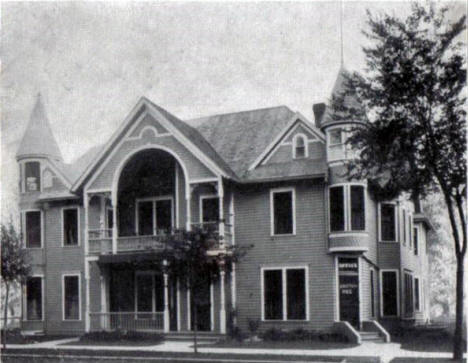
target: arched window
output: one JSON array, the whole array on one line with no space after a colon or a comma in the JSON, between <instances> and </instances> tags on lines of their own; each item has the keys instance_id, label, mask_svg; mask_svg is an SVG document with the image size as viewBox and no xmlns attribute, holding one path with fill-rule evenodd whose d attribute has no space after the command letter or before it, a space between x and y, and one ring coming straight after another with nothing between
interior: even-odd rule
<instances>
[{"instance_id":1,"label":"arched window","mask_svg":"<svg viewBox=\"0 0 468 363\"><path fill-rule=\"evenodd\" d=\"M306 138L303 134L299 134L294 137L293 144L293 157L296 158L303 158L307 157L307 145Z\"/></svg>"}]
</instances>

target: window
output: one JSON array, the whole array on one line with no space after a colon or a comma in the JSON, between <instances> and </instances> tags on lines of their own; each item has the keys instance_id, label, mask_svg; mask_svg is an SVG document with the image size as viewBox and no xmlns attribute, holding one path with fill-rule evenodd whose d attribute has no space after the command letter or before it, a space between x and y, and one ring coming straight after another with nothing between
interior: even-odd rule
<instances>
[{"instance_id":1,"label":"window","mask_svg":"<svg viewBox=\"0 0 468 363\"><path fill-rule=\"evenodd\" d=\"M26 316L27 320L43 320L43 304L42 281L42 277L28 277L26 283Z\"/></svg>"},{"instance_id":2,"label":"window","mask_svg":"<svg viewBox=\"0 0 468 363\"><path fill-rule=\"evenodd\" d=\"M307 140L305 136L301 134L299 134L294 137L293 142L293 157L296 158L303 158L307 157L308 150L307 149Z\"/></svg>"},{"instance_id":3,"label":"window","mask_svg":"<svg viewBox=\"0 0 468 363\"><path fill-rule=\"evenodd\" d=\"M63 275L63 320L80 320L80 279L79 275Z\"/></svg>"},{"instance_id":4,"label":"window","mask_svg":"<svg viewBox=\"0 0 468 363\"><path fill-rule=\"evenodd\" d=\"M398 316L398 275L397 271L381 270L381 303L382 315L383 317L392 316Z\"/></svg>"},{"instance_id":5,"label":"window","mask_svg":"<svg viewBox=\"0 0 468 363\"><path fill-rule=\"evenodd\" d=\"M207 196L201 196L201 211L200 218L202 223L219 222L219 198L216 196L209 197Z\"/></svg>"},{"instance_id":6,"label":"window","mask_svg":"<svg viewBox=\"0 0 468 363\"><path fill-rule=\"evenodd\" d=\"M408 240L409 244L409 248L412 249L413 247L413 235L412 233L413 229L413 225L412 214L410 213L408 213L407 219L408 217L407 228Z\"/></svg>"},{"instance_id":7,"label":"window","mask_svg":"<svg viewBox=\"0 0 468 363\"><path fill-rule=\"evenodd\" d=\"M414 294L413 282L413 278L411 274L407 273L403 274L405 275L404 281L405 283L404 287L405 291L405 315L406 317L410 317L413 315L414 311L414 299L413 292Z\"/></svg>"},{"instance_id":8,"label":"window","mask_svg":"<svg viewBox=\"0 0 468 363\"><path fill-rule=\"evenodd\" d=\"M307 320L307 287L306 268L281 268L279 269L269 269L263 270L263 320Z\"/></svg>"},{"instance_id":9,"label":"window","mask_svg":"<svg viewBox=\"0 0 468 363\"><path fill-rule=\"evenodd\" d=\"M41 211L26 211L25 214L25 242L26 248L42 248L42 239L41 216Z\"/></svg>"},{"instance_id":10,"label":"window","mask_svg":"<svg viewBox=\"0 0 468 363\"><path fill-rule=\"evenodd\" d=\"M106 219L107 229L112 229L113 227L113 209L111 208L107 208L106 211Z\"/></svg>"},{"instance_id":11,"label":"window","mask_svg":"<svg viewBox=\"0 0 468 363\"><path fill-rule=\"evenodd\" d=\"M274 235L295 234L295 200L294 190L290 189L288 190L273 190L271 193L270 198L272 214L272 234Z\"/></svg>"},{"instance_id":12,"label":"window","mask_svg":"<svg viewBox=\"0 0 468 363\"><path fill-rule=\"evenodd\" d=\"M25 191L27 192L36 191L40 191L40 163L38 162L26 162L25 165Z\"/></svg>"},{"instance_id":13,"label":"window","mask_svg":"<svg viewBox=\"0 0 468 363\"><path fill-rule=\"evenodd\" d=\"M345 231L345 219L344 196L344 186L334 187L330 188L330 228L331 232L341 231Z\"/></svg>"},{"instance_id":14,"label":"window","mask_svg":"<svg viewBox=\"0 0 468 363\"><path fill-rule=\"evenodd\" d=\"M364 191L364 186L357 186L353 185L350 187L351 193L351 230L356 231L360 231L365 230L365 204L364 200L365 196Z\"/></svg>"},{"instance_id":15,"label":"window","mask_svg":"<svg viewBox=\"0 0 468 363\"><path fill-rule=\"evenodd\" d=\"M420 287L419 278L415 277L414 280L414 296L415 308L417 311L421 311L420 292Z\"/></svg>"},{"instance_id":16,"label":"window","mask_svg":"<svg viewBox=\"0 0 468 363\"><path fill-rule=\"evenodd\" d=\"M172 198L168 197L158 197L142 200L136 200L137 208L136 219L137 235L156 235L165 233L173 228L173 207Z\"/></svg>"},{"instance_id":17,"label":"window","mask_svg":"<svg viewBox=\"0 0 468 363\"><path fill-rule=\"evenodd\" d=\"M63 210L63 246L75 246L79 245L79 227L78 208L67 208Z\"/></svg>"},{"instance_id":18,"label":"window","mask_svg":"<svg viewBox=\"0 0 468 363\"><path fill-rule=\"evenodd\" d=\"M402 211L402 231L401 231L403 235L403 245L406 245L407 235L407 224L406 211L404 208Z\"/></svg>"},{"instance_id":19,"label":"window","mask_svg":"<svg viewBox=\"0 0 468 363\"><path fill-rule=\"evenodd\" d=\"M414 254L417 255L418 255L419 252L418 249L419 240L418 229L419 228L415 227L413 229L413 242Z\"/></svg>"},{"instance_id":20,"label":"window","mask_svg":"<svg viewBox=\"0 0 468 363\"><path fill-rule=\"evenodd\" d=\"M341 128L335 128L328 131L328 137L327 160L329 161L333 161L346 159L345 131Z\"/></svg>"},{"instance_id":21,"label":"window","mask_svg":"<svg viewBox=\"0 0 468 363\"><path fill-rule=\"evenodd\" d=\"M342 137L343 133L341 129L332 129L329 134L329 145L331 146L338 145L342 145L343 143Z\"/></svg>"},{"instance_id":22,"label":"window","mask_svg":"<svg viewBox=\"0 0 468 363\"><path fill-rule=\"evenodd\" d=\"M380 240L386 242L396 242L396 205L387 203L382 203L380 206Z\"/></svg>"},{"instance_id":23,"label":"window","mask_svg":"<svg viewBox=\"0 0 468 363\"><path fill-rule=\"evenodd\" d=\"M365 187L361 185L341 185L339 186L334 186L329 188L330 210L330 232L351 231L365 231Z\"/></svg>"},{"instance_id":24,"label":"window","mask_svg":"<svg viewBox=\"0 0 468 363\"><path fill-rule=\"evenodd\" d=\"M139 314L136 316L140 319L147 319L152 317L151 313L164 311L164 287L162 275L149 272L137 272L135 276L136 281L135 285L136 289L135 309Z\"/></svg>"}]
</instances>

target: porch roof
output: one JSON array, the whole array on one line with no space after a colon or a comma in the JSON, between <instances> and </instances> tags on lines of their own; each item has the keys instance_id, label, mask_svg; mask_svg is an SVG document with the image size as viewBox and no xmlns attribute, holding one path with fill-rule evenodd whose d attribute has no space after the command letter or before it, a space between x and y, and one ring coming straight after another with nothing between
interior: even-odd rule
<instances>
[{"instance_id":1,"label":"porch roof","mask_svg":"<svg viewBox=\"0 0 468 363\"><path fill-rule=\"evenodd\" d=\"M98 261L99 264L109 264L130 263L137 263L148 262L157 260L156 253L149 253L145 251L140 251L142 252L128 253L116 254L100 255Z\"/></svg>"}]
</instances>

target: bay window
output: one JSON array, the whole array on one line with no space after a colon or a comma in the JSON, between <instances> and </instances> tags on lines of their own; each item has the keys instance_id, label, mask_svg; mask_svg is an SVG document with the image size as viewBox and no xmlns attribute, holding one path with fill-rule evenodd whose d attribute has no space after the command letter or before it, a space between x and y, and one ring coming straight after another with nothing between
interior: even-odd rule
<instances>
[{"instance_id":1,"label":"bay window","mask_svg":"<svg viewBox=\"0 0 468 363\"><path fill-rule=\"evenodd\" d=\"M380 203L380 240L383 242L396 242L396 238L397 234L396 232L397 228L396 223L396 205L389 203Z\"/></svg>"},{"instance_id":2,"label":"bay window","mask_svg":"<svg viewBox=\"0 0 468 363\"><path fill-rule=\"evenodd\" d=\"M43 320L43 292L42 277L38 276L34 276L32 277L28 277L26 283L26 320Z\"/></svg>"},{"instance_id":3,"label":"bay window","mask_svg":"<svg viewBox=\"0 0 468 363\"><path fill-rule=\"evenodd\" d=\"M270 268L262 270L262 304L263 320L307 320L307 303L308 299L307 294L307 268L288 267L288 268Z\"/></svg>"},{"instance_id":4,"label":"bay window","mask_svg":"<svg viewBox=\"0 0 468 363\"><path fill-rule=\"evenodd\" d=\"M355 231L365 231L366 227L365 218L365 187L361 185L354 185L345 185L333 186L329 188L330 232Z\"/></svg>"},{"instance_id":5,"label":"bay window","mask_svg":"<svg viewBox=\"0 0 468 363\"><path fill-rule=\"evenodd\" d=\"M42 222L41 211L26 211L24 214L24 240L26 248L42 248Z\"/></svg>"},{"instance_id":6,"label":"bay window","mask_svg":"<svg viewBox=\"0 0 468 363\"><path fill-rule=\"evenodd\" d=\"M41 187L41 182L40 173L41 175L40 166L40 162L33 161L35 162L24 162L24 191L27 192L40 191Z\"/></svg>"}]
</instances>

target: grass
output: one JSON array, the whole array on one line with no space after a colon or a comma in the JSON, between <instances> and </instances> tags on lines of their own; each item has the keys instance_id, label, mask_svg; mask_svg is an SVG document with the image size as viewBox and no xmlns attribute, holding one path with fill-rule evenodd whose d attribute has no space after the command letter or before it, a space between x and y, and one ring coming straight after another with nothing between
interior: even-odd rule
<instances>
[{"instance_id":1,"label":"grass","mask_svg":"<svg viewBox=\"0 0 468 363\"><path fill-rule=\"evenodd\" d=\"M252 342L248 341L240 342L236 340L224 340L209 346L219 348L235 348L268 349L289 349L312 350L346 349L355 347L357 344L338 342L327 342L315 340L280 341L254 341ZM207 347L210 345L203 345L203 347Z\"/></svg>"},{"instance_id":2,"label":"grass","mask_svg":"<svg viewBox=\"0 0 468 363\"><path fill-rule=\"evenodd\" d=\"M59 335L23 335L19 329L15 329L13 330L8 330L6 334L6 344L31 344L44 342L67 338L71 336ZM2 343L3 341L3 330L2 332Z\"/></svg>"},{"instance_id":3,"label":"grass","mask_svg":"<svg viewBox=\"0 0 468 363\"><path fill-rule=\"evenodd\" d=\"M161 334L153 333L114 331L110 332L104 331L99 332L93 332L85 334L76 342L67 343L66 345L91 346L151 346L161 344L165 338Z\"/></svg>"},{"instance_id":4,"label":"grass","mask_svg":"<svg viewBox=\"0 0 468 363\"><path fill-rule=\"evenodd\" d=\"M453 344L453 336L446 330L442 330L430 331L423 328L416 327L411 329L407 329L396 336L392 334L392 342L399 343L401 344L401 348L409 351L430 352L452 352ZM466 343L465 345L465 353L466 351Z\"/></svg>"}]
</instances>

